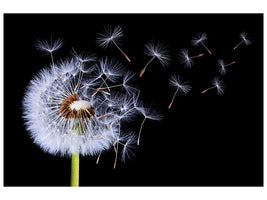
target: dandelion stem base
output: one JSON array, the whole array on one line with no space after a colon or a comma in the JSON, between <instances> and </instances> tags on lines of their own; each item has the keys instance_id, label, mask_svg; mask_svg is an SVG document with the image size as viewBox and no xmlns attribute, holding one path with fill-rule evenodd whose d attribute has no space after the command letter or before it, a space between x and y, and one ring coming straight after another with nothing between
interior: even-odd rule
<instances>
[{"instance_id":1,"label":"dandelion stem base","mask_svg":"<svg viewBox=\"0 0 267 200\"><path fill-rule=\"evenodd\" d=\"M71 159L71 186L74 187L78 187L79 185L79 154L77 154L73 153Z\"/></svg>"}]
</instances>

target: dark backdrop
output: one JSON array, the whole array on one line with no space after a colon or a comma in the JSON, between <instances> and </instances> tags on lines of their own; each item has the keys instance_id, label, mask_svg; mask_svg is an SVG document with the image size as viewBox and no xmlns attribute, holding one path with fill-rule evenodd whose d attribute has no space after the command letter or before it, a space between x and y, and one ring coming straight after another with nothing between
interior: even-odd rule
<instances>
[{"instance_id":1,"label":"dark backdrop","mask_svg":"<svg viewBox=\"0 0 267 200\"><path fill-rule=\"evenodd\" d=\"M46 39L60 37L64 39L64 47L55 53L55 60L68 56L71 48L86 49L95 52L99 55L110 55L121 60L125 67L138 73L149 59L144 53L144 44L153 39L167 43L172 53L172 62L169 66L164 68L155 59L141 79L137 80L141 90L141 98L160 110L165 118L159 122L147 121L142 132L141 146L135 150L135 157L126 163L118 162L117 169L113 170L114 152L110 151L101 157L99 165L95 165L96 158L84 157L80 159L80 186L263 186L263 14L223 14L217 15L211 14L191 15L179 14L110 14L106 15L102 14L57 15L53 14L4 14L4 186L68 186L70 181L70 159L53 156L43 152L40 148L33 143L25 129L22 118L21 102L27 85L34 75L50 62L49 56L44 56L33 47L37 39ZM125 37L122 47L132 60L131 64L127 62L116 49L109 49L105 51L96 47L95 40L98 33L102 31L105 24L121 25L125 33ZM228 72L223 78L226 85L225 95L217 96L216 91L210 91L203 95L201 91L210 86L212 77L218 76L217 59L224 59L228 62L234 61L238 62L228 68ZM173 74L179 74L193 85L190 95L177 97L171 110L167 108L173 93L168 84L168 77ZM188 48L192 54L206 53L203 57L196 60L192 69L186 69L179 62L177 55L181 48ZM214 54L210 56L203 48L191 46L191 39L197 32L206 32L208 37L207 45ZM239 35L243 31L247 32L253 43L249 46L241 46L235 51L231 50L240 40ZM135 122L137 131L143 118L139 118Z\"/></svg>"}]
</instances>

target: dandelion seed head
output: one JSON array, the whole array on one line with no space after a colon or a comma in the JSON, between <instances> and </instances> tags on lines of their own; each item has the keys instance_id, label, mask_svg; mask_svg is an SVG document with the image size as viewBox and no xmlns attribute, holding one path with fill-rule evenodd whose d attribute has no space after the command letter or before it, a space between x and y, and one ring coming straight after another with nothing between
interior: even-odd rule
<instances>
[{"instance_id":1,"label":"dandelion seed head","mask_svg":"<svg viewBox=\"0 0 267 200\"><path fill-rule=\"evenodd\" d=\"M163 66L167 66L170 62L171 61L170 57L170 53L167 46L164 43L160 42L155 43L157 42L150 41L149 43L145 45L145 48L144 53L149 56L154 57L154 56L157 57L160 62Z\"/></svg>"},{"instance_id":2,"label":"dandelion seed head","mask_svg":"<svg viewBox=\"0 0 267 200\"><path fill-rule=\"evenodd\" d=\"M58 154L64 156L69 156L74 152L83 155L93 156L111 148L114 142L120 136L120 128L118 125L118 121L126 120L137 113L135 109L129 110L134 107L135 98L128 93L122 93L114 98L100 92L94 96L91 95L96 91L86 87L82 87L83 83L91 87L97 88L102 81L102 79L96 77L92 78L91 73L89 74L81 70L80 66L80 62L74 59L68 59L58 63L51 69L46 68L40 71L32 80L27 88L23 101L23 116L27 128L33 141L46 152L53 154ZM112 69L112 76L119 76L120 70ZM116 113L108 115L106 114L116 110L116 106L123 109ZM107 65L111 63L107 61L102 64ZM106 115L107 117L97 118Z\"/></svg>"}]
</instances>

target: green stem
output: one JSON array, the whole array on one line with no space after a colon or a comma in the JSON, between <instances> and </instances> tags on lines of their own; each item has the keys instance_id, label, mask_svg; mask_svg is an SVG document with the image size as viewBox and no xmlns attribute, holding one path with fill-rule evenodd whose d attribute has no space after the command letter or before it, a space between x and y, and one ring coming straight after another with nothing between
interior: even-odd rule
<instances>
[{"instance_id":1,"label":"green stem","mask_svg":"<svg viewBox=\"0 0 267 200\"><path fill-rule=\"evenodd\" d=\"M77 154L73 153L71 159L71 186L74 187L78 187L79 185L79 154Z\"/></svg>"}]
</instances>

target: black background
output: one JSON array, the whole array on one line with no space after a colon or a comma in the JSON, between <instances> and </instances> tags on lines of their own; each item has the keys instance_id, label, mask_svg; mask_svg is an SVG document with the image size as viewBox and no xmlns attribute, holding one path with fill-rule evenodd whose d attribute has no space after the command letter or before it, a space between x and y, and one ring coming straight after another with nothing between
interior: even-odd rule
<instances>
[{"instance_id":1,"label":"black background","mask_svg":"<svg viewBox=\"0 0 267 200\"><path fill-rule=\"evenodd\" d=\"M125 67L138 73L150 58L144 54L144 45L152 39L162 41L169 45L172 55L172 63L167 67L162 67L157 60L153 61L141 79L136 80L141 90L141 97L146 103L150 103L165 116L161 122L147 121L142 132L141 146L135 150L135 157L124 164L119 162L115 171L113 167L114 154L113 149L101 157L99 165L95 164L96 158L82 157L80 161L80 186L263 186L263 14L202 14L198 15L170 14L126 14L91 15L83 14L76 15L4 14L4 21L4 186L68 186L70 182L70 158L63 158L43 153L41 149L32 142L23 124L22 115L22 99L26 88L29 82L36 73L50 62L49 57L44 55L33 47L37 39L46 39L60 37L64 38L64 46L54 54L55 61L68 56L72 47L82 50L86 49L96 53L100 56L107 55L121 60ZM96 37L106 24L121 25L125 34L125 38L121 46L132 60L129 64L116 48L105 50L97 48L95 42ZM217 96L216 91L210 91L205 94L201 94L202 90L211 86L210 80L215 76L219 76L217 64L217 59L223 59L227 62L237 61L229 69L226 75L222 77L226 85L225 95ZM193 89L189 95L176 97L173 107L167 110L173 92L168 85L168 77L174 74L178 74L186 80L190 81ZM190 69L185 69L176 56L181 48L188 48L191 55L205 53L203 57L195 60L195 65ZM210 55L201 47L192 47L191 42L192 37L199 32L204 32L208 35L207 45L214 54ZM247 32L252 42L251 46L241 46L235 51L231 50L240 41L239 34L243 31ZM137 132L143 118L137 118L133 129Z\"/></svg>"}]
</instances>

